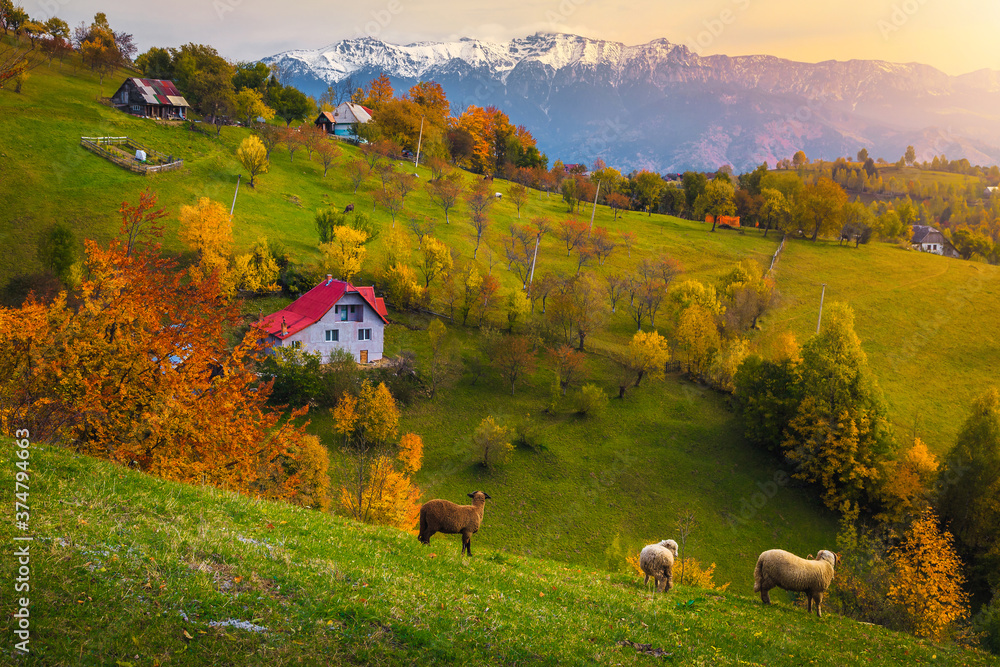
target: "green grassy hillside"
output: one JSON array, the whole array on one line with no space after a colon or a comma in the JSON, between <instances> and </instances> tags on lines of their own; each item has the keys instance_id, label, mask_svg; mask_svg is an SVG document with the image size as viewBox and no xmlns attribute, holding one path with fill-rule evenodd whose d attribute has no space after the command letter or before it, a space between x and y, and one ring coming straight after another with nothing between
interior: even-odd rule
<instances>
[{"instance_id":1,"label":"green grassy hillside","mask_svg":"<svg viewBox=\"0 0 1000 667\"><path fill-rule=\"evenodd\" d=\"M839 618L830 608L821 620L809 615L778 590L770 608L745 595L679 586L665 595L652 595L635 575L613 574L545 559L505 554L497 542L495 517L511 508L492 503L473 547L475 559L460 558L457 536L435 536L426 548L410 534L353 523L336 517L214 490L170 483L58 449L30 448L30 531L30 584L30 654L15 656L9 638L2 649L4 665L151 665L502 664L639 664L784 665L997 664L993 658ZM0 486L13 489L15 467L11 441L0 442ZM13 532L13 503L3 502L1 535L8 545ZM7 551L0 560L0 578L9 586L16 575L15 559ZM15 622L5 610L0 632L12 638ZM755 559L747 557L743 566L749 575Z\"/></svg>"},{"instance_id":2,"label":"green grassy hillside","mask_svg":"<svg viewBox=\"0 0 1000 667\"><path fill-rule=\"evenodd\" d=\"M776 269L783 303L768 319L766 326L794 331L801 342L816 330L822 283L826 284L825 300L849 302L855 311L857 332L890 405L890 413L901 438L910 438L915 431L934 452L941 453L950 448L973 400L988 386L1000 383L1000 267L961 261L880 244L855 248L830 242L788 242Z\"/></svg>"}]
</instances>

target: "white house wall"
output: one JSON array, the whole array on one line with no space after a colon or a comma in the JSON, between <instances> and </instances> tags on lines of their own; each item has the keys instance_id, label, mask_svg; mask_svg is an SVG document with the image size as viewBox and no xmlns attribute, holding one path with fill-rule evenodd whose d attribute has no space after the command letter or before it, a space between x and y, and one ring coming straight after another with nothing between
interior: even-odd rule
<instances>
[{"instance_id":1,"label":"white house wall","mask_svg":"<svg viewBox=\"0 0 1000 667\"><path fill-rule=\"evenodd\" d=\"M303 350L309 352L320 352L324 361L328 360L331 353L338 349L345 349L351 352L357 362L361 361L361 350L368 350L368 362L380 360L383 356L384 336L384 322L374 310L358 293L346 294L337 302L337 306L354 305L362 308L362 321L341 321L339 312L335 315L333 306L320 320L283 340L282 345L289 346L296 342L300 343ZM327 342L325 337L327 329L333 329L339 332L339 342ZM359 329L371 329L371 340L358 341Z\"/></svg>"}]
</instances>

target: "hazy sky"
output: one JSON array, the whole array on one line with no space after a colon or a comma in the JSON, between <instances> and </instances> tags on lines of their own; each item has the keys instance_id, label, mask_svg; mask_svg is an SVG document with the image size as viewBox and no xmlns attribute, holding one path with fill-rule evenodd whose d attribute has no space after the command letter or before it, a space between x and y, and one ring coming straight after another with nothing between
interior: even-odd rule
<instances>
[{"instance_id":1,"label":"hazy sky","mask_svg":"<svg viewBox=\"0 0 1000 667\"><path fill-rule=\"evenodd\" d=\"M701 54L742 55L764 53L801 61L868 59L926 63L954 75L985 68L1000 70L1000 3L995 0L841 0L835 3L806 0L511 0L491 3L448 0L374 0L366 3L340 0L169 0L162 2L123 0L20 0L31 16L58 16L75 25L103 10L114 29L132 32L142 52L151 46L177 46L185 42L210 43L223 55L234 60L252 60L293 48L319 48L344 38L369 35L391 42L435 41L467 37L502 40L542 31L570 33L638 45L660 37L686 45Z\"/></svg>"}]
</instances>

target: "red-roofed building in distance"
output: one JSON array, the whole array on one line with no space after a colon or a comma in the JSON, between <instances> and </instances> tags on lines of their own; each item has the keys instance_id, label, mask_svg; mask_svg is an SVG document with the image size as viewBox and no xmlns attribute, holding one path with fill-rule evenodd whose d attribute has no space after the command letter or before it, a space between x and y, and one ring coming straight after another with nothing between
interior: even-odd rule
<instances>
[{"instance_id":1,"label":"red-roofed building in distance","mask_svg":"<svg viewBox=\"0 0 1000 667\"><path fill-rule=\"evenodd\" d=\"M384 299L375 296L373 287L357 287L328 275L326 279L284 309L262 318L255 326L265 334L268 344L274 347L289 346L309 352L319 352L325 362L333 351L343 349L350 351L358 363L368 363L381 359L383 354L384 328L388 321Z\"/></svg>"},{"instance_id":2,"label":"red-roofed building in distance","mask_svg":"<svg viewBox=\"0 0 1000 667\"><path fill-rule=\"evenodd\" d=\"M134 78L127 78L111 98L112 104L118 109L134 115L164 119L185 119L187 110L190 106L172 81L165 80Z\"/></svg>"}]
</instances>

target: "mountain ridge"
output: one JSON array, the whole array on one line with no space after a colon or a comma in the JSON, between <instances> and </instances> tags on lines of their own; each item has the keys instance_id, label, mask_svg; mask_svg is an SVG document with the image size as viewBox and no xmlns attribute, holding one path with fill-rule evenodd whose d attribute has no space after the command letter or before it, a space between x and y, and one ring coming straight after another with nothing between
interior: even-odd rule
<instances>
[{"instance_id":1,"label":"mountain ridge","mask_svg":"<svg viewBox=\"0 0 1000 667\"><path fill-rule=\"evenodd\" d=\"M351 75L359 86L384 71L398 89L423 80L435 80L443 86L457 115L470 104L497 106L534 133L542 150L565 161L592 161L598 158L626 169L643 168L670 171L692 168L714 169L726 162L741 170L766 161L773 163L801 149L811 157L830 159L867 147L871 153L893 161L912 143L921 159L943 154L989 165L1000 160L1000 114L988 110L1000 108L1000 71L985 69L953 77L927 64L854 59L805 63L763 54L744 56L700 55L663 37L636 46L562 33L538 33L502 43L465 38L448 42L423 41L399 46L370 37L341 40L320 49L287 51L262 60L283 68L293 83L314 96Z\"/></svg>"}]
</instances>

